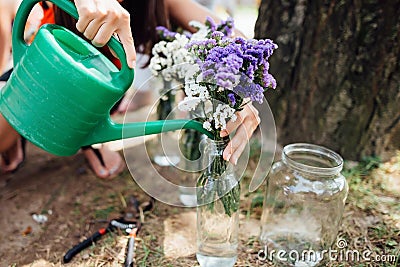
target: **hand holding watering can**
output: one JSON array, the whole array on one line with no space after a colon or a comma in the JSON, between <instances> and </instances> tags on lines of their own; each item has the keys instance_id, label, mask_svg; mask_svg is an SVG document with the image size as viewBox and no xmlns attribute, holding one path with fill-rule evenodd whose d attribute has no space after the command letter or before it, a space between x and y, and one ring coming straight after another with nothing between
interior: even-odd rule
<instances>
[{"instance_id":1,"label":"hand holding watering can","mask_svg":"<svg viewBox=\"0 0 400 267\"><path fill-rule=\"evenodd\" d=\"M122 46L115 38L111 38L108 44L116 53L122 64L121 70L117 69L108 59L89 43L70 31L58 25L45 25L40 28L32 44L28 46L24 41L23 34L27 18L31 9L39 0L24 0L21 5L16 15L13 31L13 41L14 71L7 84L0 92L0 111L9 123L24 137L41 148L56 155L67 156L76 153L82 146L114 140L164 132L186 128L191 128L210 135L199 122L187 120L175 120L131 123L123 125L114 123L109 116L110 110L115 103L121 98L132 83L135 72L127 65L125 52ZM75 6L67 0L52 0L53 3L74 17L78 17Z\"/></svg>"}]
</instances>

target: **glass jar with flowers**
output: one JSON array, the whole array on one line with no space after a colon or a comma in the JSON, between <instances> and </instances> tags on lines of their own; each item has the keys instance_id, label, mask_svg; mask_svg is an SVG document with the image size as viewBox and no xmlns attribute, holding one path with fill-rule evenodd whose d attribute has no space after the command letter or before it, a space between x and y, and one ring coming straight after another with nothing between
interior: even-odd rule
<instances>
[{"instance_id":1,"label":"glass jar with flowers","mask_svg":"<svg viewBox=\"0 0 400 267\"><path fill-rule=\"evenodd\" d=\"M161 40L153 48L149 67L155 77L162 80L164 86L159 91L159 98L156 110L157 120L175 119L175 114L176 102L179 97L185 75L184 65L193 62L185 46L188 42L188 38L182 34L169 31L167 28L159 26L157 31ZM159 135L154 139L149 140L147 143L148 150L153 162L160 166L175 166L180 162L179 151L174 147L178 144L179 132L168 132Z\"/></svg>"},{"instance_id":2,"label":"glass jar with flowers","mask_svg":"<svg viewBox=\"0 0 400 267\"><path fill-rule=\"evenodd\" d=\"M196 192L196 182L198 178L201 174L203 167L202 152L203 142L207 137L203 134L198 131L191 129L184 129L180 131L179 143L179 147L181 159L178 166L180 172L179 174L181 178L179 186L179 199L181 203L185 206L190 207L197 207ZM196 111L188 112L186 117L190 119L195 119L199 116Z\"/></svg>"},{"instance_id":3,"label":"glass jar with flowers","mask_svg":"<svg viewBox=\"0 0 400 267\"><path fill-rule=\"evenodd\" d=\"M197 259L202 267L213 266L232 266L236 263L238 240L240 189L240 177L236 177L233 166L223 158L223 153L230 139L222 138L220 133L225 130L229 120L233 121L237 119L236 112L241 110L253 101L263 102L265 89L277 87L275 80L269 72L269 66L268 59L277 47L271 40L249 40L239 37L233 38L231 34L233 30L233 19L217 24L209 17L204 25L197 24L200 33L205 35L201 38L191 38L186 47L194 59L193 69L188 70L185 79L185 98L177 104L180 110L189 111L200 108L202 113L197 119L203 123L203 127L214 134L214 139L207 139L203 155L207 166L197 181L197 236L198 244Z\"/></svg>"}]
</instances>

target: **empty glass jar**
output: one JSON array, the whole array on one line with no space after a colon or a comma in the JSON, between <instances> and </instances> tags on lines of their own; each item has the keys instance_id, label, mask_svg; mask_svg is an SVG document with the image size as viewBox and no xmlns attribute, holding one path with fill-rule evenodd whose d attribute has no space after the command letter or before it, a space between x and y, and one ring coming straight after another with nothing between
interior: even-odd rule
<instances>
[{"instance_id":1,"label":"empty glass jar","mask_svg":"<svg viewBox=\"0 0 400 267\"><path fill-rule=\"evenodd\" d=\"M340 225L348 192L348 186L345 178L341 173L343 162L342 157L333 151L318 145L297 143L285 146L282 153L282 159L274 164L268 178L261 221L262 225L260 240L265 244L264 252L265 258L279 266L323 266L328 254L327 252L336 239Z\"/></svg>"}]
</instances>

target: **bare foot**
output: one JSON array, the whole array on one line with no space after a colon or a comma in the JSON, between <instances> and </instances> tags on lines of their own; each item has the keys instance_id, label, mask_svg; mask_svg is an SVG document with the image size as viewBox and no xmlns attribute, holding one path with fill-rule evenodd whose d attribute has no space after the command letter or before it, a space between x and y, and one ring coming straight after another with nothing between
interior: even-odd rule
<instances>
[{"instance_id":1,"label":"bare foot","mask_svg":"<svg viewBox=\"0 0 400 267\"><path fill-rule=\"evenodd\" d=\"M9 149L5 152L0 155L0 168L2 173L12 173L18 170L18 169L24 161L25 158L24 143L26 141L21 138L19 138L15 144Z\"/></svg>"},{"instance_id":2,"label":"bare foot","mask_svg":"<svg viewBox=\"0 0 400 267\"><path fill-rule=\"evenodd\" d=\"M91 168L98 177L104 179L111 179L119 175L125 168L125 164L121 156L118 152L110 150L107 146L103 145L98 149L90 147L82 149L83 153L85 156Z\"/></svg>"}]
</instances>

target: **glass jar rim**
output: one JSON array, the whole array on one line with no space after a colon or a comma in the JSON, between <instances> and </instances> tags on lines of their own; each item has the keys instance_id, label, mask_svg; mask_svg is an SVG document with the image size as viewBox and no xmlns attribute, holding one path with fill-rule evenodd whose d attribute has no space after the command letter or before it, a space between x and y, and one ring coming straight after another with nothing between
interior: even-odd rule
<instances>
[{"instance_id":1,"label":"glass jar rim","mask_svg":"<svg viewBox=\"0 0 400 267\"><path fill-rule=\"evenodd\" d=\"M282 158L283 162L291 167L296 170L312 174L325 175L335 175L339 173L343 168L343 158L337 153L332 150L325 147L313 144L303 143L295 143L284 146L282 153ZM333 165L330 167L325 167L315 166L298 161L290 156L296 153L306 153L317 158L324 158L328 160Z\"/></svg>"}]
</instances>

